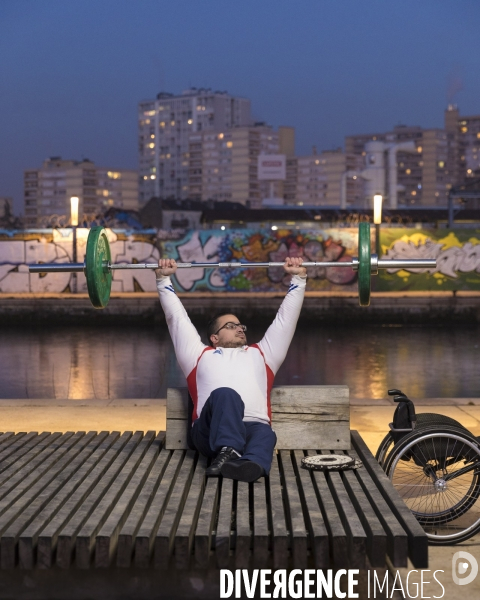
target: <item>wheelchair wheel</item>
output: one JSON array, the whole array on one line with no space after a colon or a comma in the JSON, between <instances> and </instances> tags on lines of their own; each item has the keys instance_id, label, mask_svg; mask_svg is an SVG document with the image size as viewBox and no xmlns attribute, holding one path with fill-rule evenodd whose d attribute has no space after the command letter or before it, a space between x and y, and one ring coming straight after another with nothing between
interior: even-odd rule
<instances>
[{"instance_id":1,"label":"wheelchair wheel","mask_svg":"<svg viewBox=\"0 0 480 600\"><path fill-rule=\"evenodd\" d=\"M384 469L402 498L422 526L431 544L438 545L455 544L470 538L480 530L480 442L464 428L435 425L431 427L416 428L395 445L384 461Z\"/></svg>"},{"instance_id":2,"label":"wheelchair wheel","mask_svg":"<svg viewBox=\"0 0 480 600\"><path fill-rule=\"evenodd\" d=\"M457 427L463 430L468 431L456 420L446 416L436 413L417 413L416 431L417 431L426 427L435 426L440 427L445 425ZM389 431L380 444L377 450L375 457L383 469L387 458L393 447L394 443L392 432Z\"/></svg>"}]
</instances>

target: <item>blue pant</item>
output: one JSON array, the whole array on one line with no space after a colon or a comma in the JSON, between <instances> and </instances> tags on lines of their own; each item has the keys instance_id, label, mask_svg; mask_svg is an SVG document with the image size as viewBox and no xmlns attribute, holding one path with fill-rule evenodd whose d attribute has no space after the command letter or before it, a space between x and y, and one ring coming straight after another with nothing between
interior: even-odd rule
<instances>
[{"instance_id":1,"label":"blue pant","mask_svg":"<svg viewBox=\"0 0 480 600\"><path fill-rule=\"evenodd\" d=\"M232 447L240 454L244 460L251 460L262 466L267 475L270 471L273 452L276 441L276 435L268 424L257 422L243 421L244 413L244 404L239 394L231 388L223 387L213 391L203 407L200 416L194 423L192 429L192 439L196 449L204 455L212 458L216 456L222 447Z\"/></svg>"}]
</instances>

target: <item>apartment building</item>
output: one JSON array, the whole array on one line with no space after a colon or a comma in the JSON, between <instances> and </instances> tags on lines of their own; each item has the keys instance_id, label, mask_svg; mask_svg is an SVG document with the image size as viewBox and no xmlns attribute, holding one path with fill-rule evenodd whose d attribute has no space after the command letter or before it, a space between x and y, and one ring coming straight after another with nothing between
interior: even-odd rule
<instances>
[{"instance_id":1,"label":"apartment building","mask_svg":"<svg viewBox=\"0 0 480 600\"><path fill-rule=\"evenodd\" d=\"M189 139L191 134L213 131L222 132L233 127L242 127L251 125L251 115L250 100L230 95L226 92L200 88L191 88L178 95L162 92L153 100L140 102L138 110L139 152L139 170L140 204L143 205L153 196L163 199L186 199L189 195Z\"/></svg>"},{"instance_id":2,"label":"apartment building","mask_svg":"<svg viewBox=\"0 0 480 600\"><path fill-rule=\"evenodd\" d=\"M138 209L138 172L130 170L98 167L88 159L81 161L65 160L60 157L52 157L44 161L41 169L29 169L24 172L24 205L25 223L27 227L37 227L42 225L53 215L69 217L70 213L70 197L75 196L79 197L79 215L94 215L111 206L133 210Z\"/></svg>"},{"instance_id":3,"label":"apartment building","mask_svg":"<svg viewBox=\"0 0 480 600\"><path fill-rule=\"evenodd\" d=\"M445 129L449 143L449 152L448 161L451 166L451 170L453 174L453 185L463 185L475 178L480 178L480 115L472 116L460 116L457 106L450 104L445 112Z\"/></svg>"},{"instance_id":4,"label":"apartment building","mask_svg":"<svg viewBox=\"0 0 480 600\"><path fill-rule=\"evenodd\" d=\"M407 127L403 125L399 125L389 132L349 136L345 138L345 151L347 155L352 155L361 159L364 168L369 168L369 157L365 146L369 142L374 141L383 142L386 149L392 145L412 142L411 148L396 152L396 163L397 195L395 202L400 206L446 206L448 193L453 181L453 173L449 166L448 159L449 149L446 131L441 129L423 129L418 126ZM358 206L369 207L372 199L360 194ZM385 170L386 190L389 189L389 170ZM385 195L387 206L390 201L387 190ZM357 176L358 182L362 182L362 178Z\"/></svg>"},{"instance_id":5,"label":"apartment building","mask_svg":"<svg viewBox=\"0 0 480 600\"><path fill-rule=\"evenodd\" d=\"M270 183L258 179L257 163L259 154L279 154L279 133L263 123L257 123L250 127L236 127L219 131L204 131L190 135L188 152L189 158L189 198L196 200L210 200L236 202L255 208L260 208L262 200L270 195ZM280 182L274 182L273 191L276 196L280 193Z\"/></svg>"}]
</instances>

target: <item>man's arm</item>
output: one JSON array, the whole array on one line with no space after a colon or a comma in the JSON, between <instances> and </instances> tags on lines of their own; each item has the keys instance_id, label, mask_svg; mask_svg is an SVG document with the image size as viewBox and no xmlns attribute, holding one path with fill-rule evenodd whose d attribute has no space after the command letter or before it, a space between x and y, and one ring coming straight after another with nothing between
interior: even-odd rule
<instances>
[{"instance_id":1,"label":"man's arm","mask_svg":"<svg viewBox=\"0 0 480 600\"><path fill-rule=\"evenodd\" d=\"M159 262L159 269L156 270L157 284L157 289L159 293L160 301L165 314L166 320L175 351L178 362L186 378L196 365L199 357L206 346L202 342L200 337L196 329L192 323L183 305L174 290L170 277L177 269L174 259L161 259Z\"/></svg>"},{"instance_id":2,"label":"man's arm","mask_svg":"<svg viewBox=\"0 0 480 600\"><path fill-rule=\"evenodd\" d=\"M265 335L258 345L263 353L266 362L275 375L285 358L289 347L293 337L303 302L305 292L307 275L305 267L301 267L302 258L287 258L284 267L285 271L292 274L292 278L288 292L281 305L273 322L268 329Z\"/></svg>"}]
</instances>

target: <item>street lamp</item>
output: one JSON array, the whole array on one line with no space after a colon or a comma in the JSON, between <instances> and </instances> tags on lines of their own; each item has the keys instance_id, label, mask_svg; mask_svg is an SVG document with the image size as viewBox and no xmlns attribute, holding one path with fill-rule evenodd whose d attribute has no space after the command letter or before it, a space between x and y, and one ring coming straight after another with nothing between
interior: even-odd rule
<instances>
[{"instance_id":1,"label":"street lamp","mask_svg":"<svg viewBox=\"0 0 480 600\"><path fill-rule=\"evenodd\" d=\"M75 196L70 197L71 219L70 219L73 232L73 244L72 259L75 264L77 261L77 236L78 216L79 198ZM72 290L75 294L77 291L77 278L76 273L73 273L72 282Z\"/></svg>"},{"instance_id":2,"label":"street lamp","mask_svg":"<svg viewBox=\"0 0 480 600\"><path fill-rule=\"evenodd\" d=\"M380 244L380 226L382 219L382 205L383 197L379 193L374 196L374 214L373 218L375 226L376 234L376 253L379 258L381 251Z\"/></svg>"}]
</instances>

